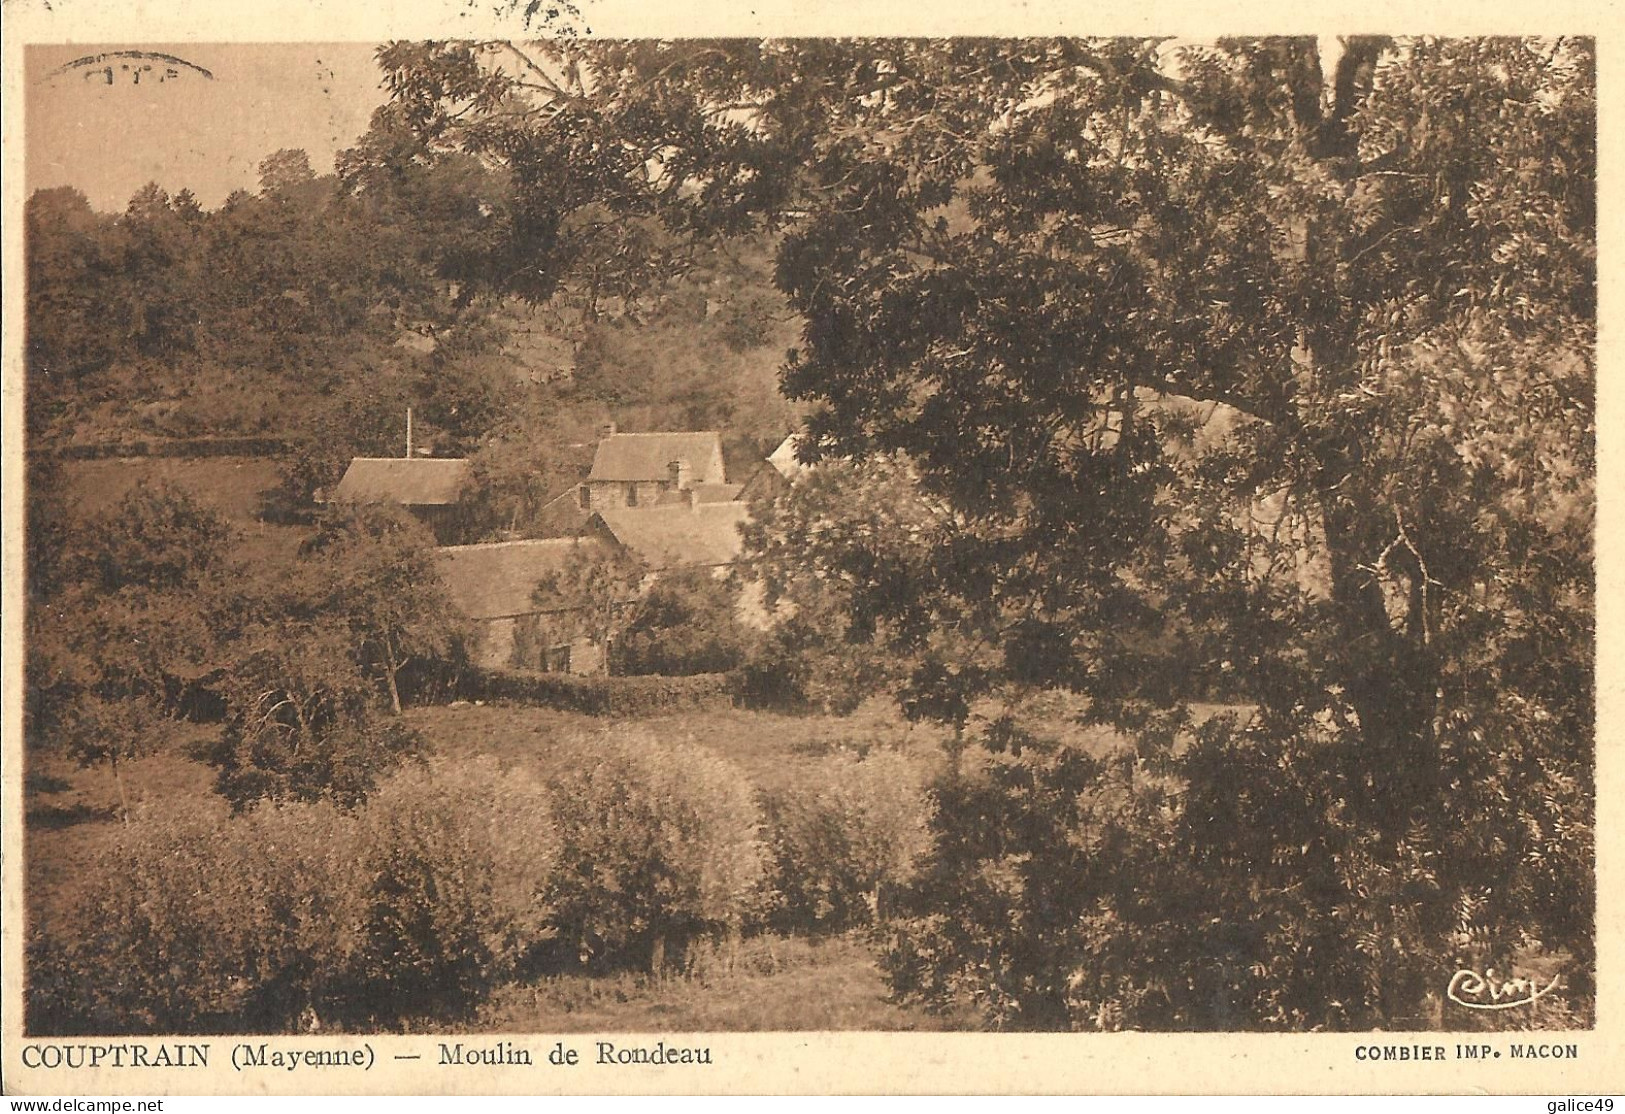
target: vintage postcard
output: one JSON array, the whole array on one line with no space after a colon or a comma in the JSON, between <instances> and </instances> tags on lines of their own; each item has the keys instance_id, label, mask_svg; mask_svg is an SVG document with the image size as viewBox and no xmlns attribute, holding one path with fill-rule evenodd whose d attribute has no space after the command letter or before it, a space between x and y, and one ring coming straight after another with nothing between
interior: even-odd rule
<instances>
[{"instance_id":1,"label":"vintage postcard","mask_svg":"<svg viewBox=\"0 0 1625 1114\"><path fill-rule=\"evenodd\" d=\"M1183 1093L1607 1094L1625 1086L1619 863L1619 561L1606 507L1618 494L1618 128L1619 37L1581 4L1473 13L1423 6L1113 10L1066 2L961 9L448 0L398 9L322 0L272 8L8 0L5 63L4 1085L8 1094Z\"/></svg>"}]
</instances>

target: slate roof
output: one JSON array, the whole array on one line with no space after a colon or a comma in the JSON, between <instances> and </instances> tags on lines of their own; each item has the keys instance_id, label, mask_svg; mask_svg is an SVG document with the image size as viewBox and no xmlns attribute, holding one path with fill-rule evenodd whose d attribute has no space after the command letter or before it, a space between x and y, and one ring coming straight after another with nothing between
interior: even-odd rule
<instances>
[{"instance_id":1,"label":"slate roof","mask_svg":"<svg viewBox=\"0 0 1625 1114\"><path fill-rule=\"evenodd\" d=\"M579 549L598 550L602 543L590 538L550 538L437 548L435 552L442 577L456 606L469 618L478 620L512 617L541 611L531 600L537 584L545 575L562 567Z\"/></svg>"},{"instance_id":2,"label":"slate roof","mask_svg":"<svg viewBox=\"0 0 1625 1114\"><path fill-rule=\"evenodd\" d=\"M691 484L724 483L720 436L714 432L695 432L617 433L607 436L599 442L588 481L653 481L668 479L670 462L682 460L689 464Z\"/></svg>"},{"instance_id":3,"label":"slate roof","mask_svg":"<svg viewBox=\"0 0 1625 1114\"><path fill-rule=\"evenodd\" d=\"M716 566L731 563L739 557L743 547L739 527L749 515L749 505L739 502L702 503L695 507L682 504L644 508L607 508L594 516L614 538L656 571L686 566Z\"/></svg>"},{"instance_id":4,"label":"slate roof","mask_svg":"<svg viewBox=\"0 0 1625 1114\"><path fill-rule=\"evenodd\" d=\"M471 462L460 458L403 458L354 458L339 482L328 495L328 501L368 503L394 502L409 506L449 505L458 502L463 488L471 476Z\"/></svg>"}]
</instances>

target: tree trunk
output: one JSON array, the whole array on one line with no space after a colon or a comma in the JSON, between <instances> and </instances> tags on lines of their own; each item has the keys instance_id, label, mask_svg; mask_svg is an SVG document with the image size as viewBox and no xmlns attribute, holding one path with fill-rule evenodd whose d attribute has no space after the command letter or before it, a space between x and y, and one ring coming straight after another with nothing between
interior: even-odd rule
<instances>
[{"instance_id":1,"label":"tree trunk","mask_svg":"<svg viewBox=\"0 0 1625 1114\"><path fill-rule=\"evenodd\" d=\"M386 674L393 715L400 716L403 710L398 690L396 677L399 667L391 640L385 638L386 656Z\"/></svg>"},{"instance_id":2,"label":"tree trunk","mask_svg":"<svg viewBox=\"0 0 1625 1114\"><path fill-rule=\"evenodd\" d=\"M1380 507L1354 505L1358 497L1334 492L1322 505L1331 572L1333 601L1337 605L1345 655L1342 680L1348 702L1357 714L1371 793L1368 803L1392 824L1409 814L1410 807L1430 801L1439 775L1437 743L1433 730L1437 667L1418 630L1397 629L1384 602L1378 559L1388 539L1377 527L1391 519Z\"/></svg>"},{"instance_id":3,"label":"tree trunk","mask_svg":"<svg viewBox=\"0 0 1625 1114\"><path fill-rule=\"evenodd\" d=\"M129 811L125 789L119 767L117 753L110 753L110 762L111 770L117 791L119 802L119 811L121 822L129 824Z\"/></svg>"}]
</instances>

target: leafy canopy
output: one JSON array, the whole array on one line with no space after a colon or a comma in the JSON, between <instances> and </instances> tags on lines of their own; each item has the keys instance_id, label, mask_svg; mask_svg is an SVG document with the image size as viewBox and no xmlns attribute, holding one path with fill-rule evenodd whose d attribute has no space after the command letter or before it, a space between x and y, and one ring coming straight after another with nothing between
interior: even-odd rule
<instances>
[{"instance_id":1,"label":"leafy canopy","mask_svg":"<svg viewBox=\"0 0 1625 1114\"><path fill-rule=\"evenodd\" d=\"M938 1004L967 995L1003 1025L1191 1028L1439 1024L1436 972L1543 950L1563 964L1571 1001L1584 1013L1591 985L1595 246L1595 63L1589 40L1235 40L1185 49L1155 40L663 42L389 47L381 55L397 105L424 138L499 162L511 171L535 296L545 297L573 261L571 223L601 208L694 238L766 229L778 237L775 281L805 329L784 371L784 391L809 405L808 458L900 453L957 518L929 581L889 599L887 639L951 610L977 664L944 662L913 685L952 717L1031 687L1068 690L1128 741L1120 753L1090 757L989 712L986 768L939 812L939 865L891 954L895 984ZM1194 692L1223 692L1236 708L1202 720L1185 703Z\"/></svg>"}]
</instances>

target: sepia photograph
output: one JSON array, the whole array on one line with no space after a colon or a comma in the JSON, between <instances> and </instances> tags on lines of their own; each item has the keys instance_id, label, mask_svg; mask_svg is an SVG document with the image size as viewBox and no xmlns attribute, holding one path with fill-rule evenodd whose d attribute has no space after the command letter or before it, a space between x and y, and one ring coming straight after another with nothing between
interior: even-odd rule
<instances>
[{"instance_id":1,"label":"sepia photograph","mask_svg":"<svg viewBox=\"0 0 1625 1114\"><path fill-rule=\"evenodd\" d=\"M420 1036L426 1065L531 1067L572 1033L597 1065L712 1065L711 1034L1360 1034L1345 1060L1573 1060L1598 1021L1597 712L1598 60L1593 36L605 37L573 6L529 4L509 37L357 41L32 43L21 52L23 147L10 153L22 273L6 335L23 504L6 507L22 610L6 615L22 859L7 851L27 1068L111 1047L158 1068L259 1065L328 1038Z\"/></svg>"}]
</instances>

